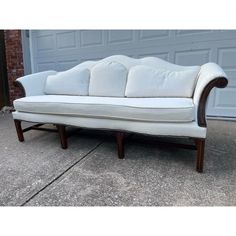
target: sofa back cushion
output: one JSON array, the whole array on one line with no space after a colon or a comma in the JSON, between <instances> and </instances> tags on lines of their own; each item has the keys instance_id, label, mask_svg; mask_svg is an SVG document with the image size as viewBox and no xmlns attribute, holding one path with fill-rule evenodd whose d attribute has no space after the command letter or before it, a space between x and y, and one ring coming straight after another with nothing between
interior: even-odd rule
<instances>
[{"instance_id":1,"label":"sofa back cushion","mask_svg":"<svg viewBox=\"0 0 236 236\"><path fill-rule=\"evenodd\" d=\"M64 95L88 95L89 82L90 72L88 69L82 69L78 70L69 70L64 72L60 72L55 75L51 75L47 78L45 86L45 94Z\"/></svg>"},{"instance_id":2,"label":"sofa back cushion","mask_svg":"<svg viewBox=\"0 0 236 236\"><path fill-rule=\"evenodd\" d=\"M192 97L196 82L199 69L198 67L190 69L179 71L171 71L164 69L159 69L144 65L139 65L131 68L129 72L125 94L126 97Z\"/></svg>"},{"instance_id":3,"label":"sofa back cushion","mask_svg":"<svg viewBox=\"0 0 236 236\"><path fill-rule=\"evenodd\" d=\"M128 72L127 68L123 65L117 62L101 62L94 66L91 70L90 80L89 91L89 95L92 96L97 96L118 97L124 97L127 79Z\"/></svg>"}]
</instances>

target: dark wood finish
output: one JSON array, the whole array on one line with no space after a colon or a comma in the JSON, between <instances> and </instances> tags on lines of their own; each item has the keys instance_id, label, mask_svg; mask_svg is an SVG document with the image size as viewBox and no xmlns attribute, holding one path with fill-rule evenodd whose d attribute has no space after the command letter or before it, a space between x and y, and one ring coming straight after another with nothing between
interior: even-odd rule
<instances>
[{"instance_id":1,"label":"dark wood finish","mask_svg":"<svg viewBox=\"0 0 236 236\"><path fill-rule=\"evenodd\" d=\"M22 130L24 131L22 132L26 132L32 130L46 131L51 132L58 132L58 130L57 129L43 128L39 127L45 124L40 124L42 123L38 124L28 127Z\"/></svg>"},{"instance_id":2,"label":"dark wood finish","mask_svg":"<svg viewBox=\"0 0 236 236\"><path fill-rule=\"evenodd\" d=\"M197 150L197 153L196 170L200 173L204 172L203 171L204 157L205 139L199 139L195 138L197 139L192 139L195 141L195 145L178 143L162 141L158 140L157 143L155 140L155 142L159 147L172 148L182 148L186 149ZM58 132L60 138L61 146L63 149L67 149L68 147L66 130L66 126L64 125L60 125L58 124L56 125L57 129L53 129L41 128L39 127L45 124L38 124L22 129L20 120L14 120L18 137L19 141L23 143L24 139L23 133L32 130L37 130L54 132ZM118 155L119 159L124 159L125 154L124 153L124 141L125 133L123 132L118 131L116 134L117 147Z\"/></svg>"},{"instance_id":3,"label":"dark wood finish","mask_svg":"<svg viewBox=\"0 0 236 236\"><path fill-rule=\"evenodd\" d=\"M196 142L197 152L197 157L196 168L197 172L201 173L203 172L204 158L205 141L205 139L196 139L195 142Z\"/></svg>"},{"instance_id":4,"label":"dark wood finish","mask_svg":"<svg viewBox=\"0 0 236 236\"><path fill-rule=\"evenodd\" d=\"M56 125L59 135L61 144L61 146L63 149L67 149L68 145L67 142L66 129L65 125Z\"/></svg>"},{"instance_id":5,"label":"dark wood finish","mask_svg":"<svg viewBox=\"0 0 236 236\"><path fill-rule=\"evenodd\" d=\"M218 77L216 78L210 82L208 84L204 89L201 95L198 108L198 125L201 127L205 127L207 126L206 119L206 104L208 96L211 90L215 87L219 88L223 88L227 86L228 82L228 80L224 77Z\"/></svg>"},{"instance_id":6,"label":"dark wood finish","mask_svg":"<svg viewBox=\"0 0 236 236\"><path fill-rule=\"evenodd\" d=\"M25 132L29 131L34 127L39 127L43 125L44 124L37 124L32 126L31 126L24 129L23 128L23 132Z\"/></svg>"},{"instance_id":7,"label":"dark wood finish","mask_svg":"<svg viewBox=\"0 0 236 236\"><path fill-rule=\"evenodd\" d=\"M40 128L34 127L32 127L31 130L45 131L50 132L56 132L57 134L58 130L54 129L46 128L42 128L38 127Z\"/></svg>"},{"instance_id":8,"label":"dark wood finish","mask_svg":"<svg viewBox=\"0 0 236 236\"><path fill-rule=\"evenodd\" d=\"M15 125L17 133L18 139L21 143L22 142L24 141L23 131L21 125L21 121L19 120L14 120Z\"/></svg>"},{"instance_id":9,"label":"dark wood finish","mask_svg":"<svg viewBox=\"0 0 236 236\"><path fill-rule=\"evenodd\" d=\"M118 153L118 158L120 159L124 159L124 133L122 132L116 132L117 149Z\"/></svg>"},{"instance_id":10,"label":"dark wood finish","mask_svg":"<svg viewBox=\"0 0 236 236\"><path fill-rule=\"evenodd\" d=\"M21 82L20 82L16 80L16 81L13 82L14 86L18 87L22 90L22 94L24 98L26 96L26 92Z\"/></svg>"},{"instance_id":11,"label":"dark wood finish","mask_svg":"<svg viewBox=\"0 0 236 236\"><path fill-rule=\"evenodd\" d=\"M196 146L195 145L187 144L177 143L171 142L157 141L157 143L156 144L161 147L168 148L180 148L184 149L197 150Z\"/></svg>"},{"instance_id":12,"label":"dark wood finish","mask_svg":"<svg viewBox=\"0 0 236 236\"><path fill-rule=\"evenodd\" d=\"M7 75L6 60L5 47L4 30L0 30L0 109L4 106L9 105L9 95L8 80Z\"/></svg>"}]
</instances>

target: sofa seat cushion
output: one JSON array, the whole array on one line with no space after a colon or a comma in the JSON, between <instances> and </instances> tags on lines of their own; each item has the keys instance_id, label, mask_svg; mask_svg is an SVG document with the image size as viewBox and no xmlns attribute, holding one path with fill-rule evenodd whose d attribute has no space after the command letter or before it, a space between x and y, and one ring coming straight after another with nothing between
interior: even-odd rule
<instances>
[{"instance_id":1,"label":"sofa seat cushion","mask_svg":"<svg viewBox=\"0 0 236 236\"><path fill-rule=\"evenodd\" d=\"M21 112L62 115L67 116L75 116L90 117L105 118L118 119L135 120L157 122L190 122L194 120L194 105L192 99L188 98L126 98L104 97L74 96L52 95L43 95L39 96L25 97L14 101L14 106L17 111Z\"/></svg>"}]
</instances>

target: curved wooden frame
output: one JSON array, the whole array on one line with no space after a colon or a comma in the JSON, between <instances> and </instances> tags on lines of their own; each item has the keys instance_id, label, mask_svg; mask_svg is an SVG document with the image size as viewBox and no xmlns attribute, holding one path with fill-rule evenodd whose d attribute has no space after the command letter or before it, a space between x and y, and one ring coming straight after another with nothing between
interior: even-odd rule
<instances>
[{"instance_id":1,"label":"curved wooden frame","mask_svg":"<svg viewBox=\"0 0 236 236\"><path fill-rule=\"evenodd\" d=\"M26 92L23 85L22 84L22 83L16 80L13 82L13 83L15 87L19 87L22 91L23 95L24 98L26 96Z\"/></svg>"},{"instance_id":2,"label":"curved wooden frame","mask_svg":"<svg viewBox=\"0 0 236 236\"><path fill-rule=\"evenodd\" d=\"M224 77L216 77L216 78L209 82L205 88L204 89L201 95L198 107L197 117L198 119L198 125L201 127L205 127L207 126L206 119L206 105L208 96L211 91L214 87L219 88L223 88L227 86L228 82L228 80Z\"/></svg>"}]
</instances>

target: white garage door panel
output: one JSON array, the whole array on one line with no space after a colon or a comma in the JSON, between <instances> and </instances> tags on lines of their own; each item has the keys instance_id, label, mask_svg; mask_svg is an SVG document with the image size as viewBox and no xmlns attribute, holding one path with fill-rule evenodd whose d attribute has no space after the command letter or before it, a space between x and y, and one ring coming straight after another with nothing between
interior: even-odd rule
<instances>
[{"instance_id":1,"label":"white garage door panel","mask_svg":"<svg viewBox=\"0 0 236 236\"><path fill-rule=\"evenodd\" d=\"M35 72L52 69L60 71L68 69L86 60L97 60L110 55L119 54L123 54L138 58L148 56L155 56L171 62L182 65L199 65L210 61L215 62L221 65L229 77L229 86L223 90L218 89L212 90L208 104L207 114L213 116L221 116L236 117L236 30L231 31L221 30L216 31L212 30L41 30L30 32L32 72Z\"/></svg>"},{"instance_id":2,"label":"white garage door panel","mask_svg":"<svg viewBox=\"0 0 236 236\"><path fill-rule=\"evenodd\" d=\"M220 89L216 89L212 97L213 104L210 108L211 112L211 114L217 116L218 114L222 114L226 116L232 117L236 117L236 60L235 62L236 56L236 47L235 42L232 42L230 47L230 43L228 43L228 47L222 47L217 49L218 53L217 54L217 63L220 64L228 76L229 78L229 82L227 87L222 90Z\"/></svg>"},{"instance_id":3,"label":"white garage door panel","mask_svg":"<svg viewBox=\"0 0 236 236\"><path fill-rule=\"evenodd\" d=\"M74 30L73 32L62 32L57 34L56 41L56 45L57 49L68 49L75 48L76 46L76 38Z\"/></svg>"},{"instance_id":4,"label":"white garage door panel","mask_svg":"<svg viewBox=\"0 0 236 236\"><path fill-rule=\"evenodd\" d=\"M97 30L81 30L80 33L80 45L78 45L82 48L83 47L100 47L104 45L104 35L103 31Z\"/></svg>"}]
</instances>

